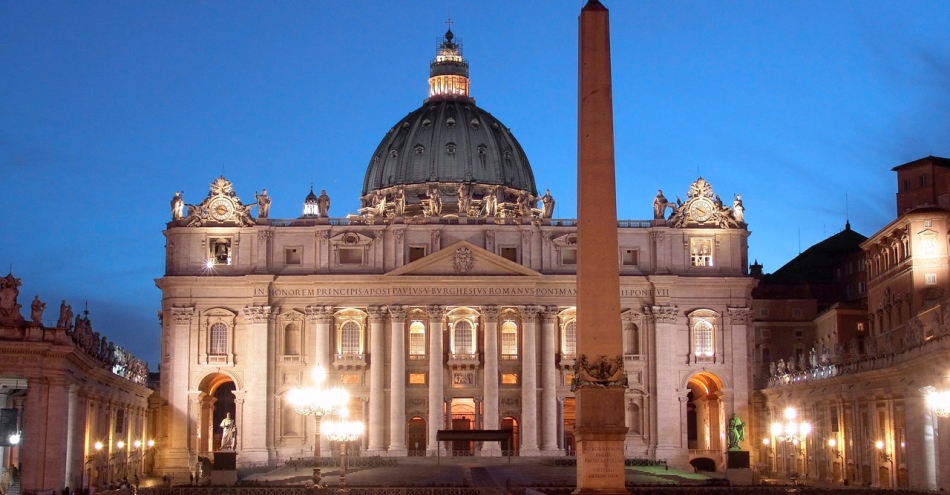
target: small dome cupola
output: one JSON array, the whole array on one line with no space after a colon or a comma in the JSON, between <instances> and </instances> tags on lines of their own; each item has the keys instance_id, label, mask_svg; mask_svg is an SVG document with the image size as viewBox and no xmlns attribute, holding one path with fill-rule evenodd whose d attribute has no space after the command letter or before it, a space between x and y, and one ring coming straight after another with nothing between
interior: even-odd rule
<instances>
[{"instance_id":1,"label":"small dome cupola","mask_svg":"<svg viewBox=\"0 0 950 495\"><path fill-rule=\"evenodd\" d=\"M450 27L438 45L435 59L430 62L429 93L428 101L437 101L455 99L470 100L469 93L470 82L469 77L469 64L462 56L462 49L461 44L454 42L454 36ZM451 19L447 23L451 25Z\"/></svg>"},{"instance_id":2,"label":"small dome cupola","mask_svg":"<svg viewBox=\"0 0 950 495\"><path fill-rule=\"evenodd\" d=\"M318 204L319 202L318 198L314 193L313 189L313 185L311 185L309 194L305 197L303 208L303 218L318 217L319 215L319 208Z\"/></svg>"}]
</instances>

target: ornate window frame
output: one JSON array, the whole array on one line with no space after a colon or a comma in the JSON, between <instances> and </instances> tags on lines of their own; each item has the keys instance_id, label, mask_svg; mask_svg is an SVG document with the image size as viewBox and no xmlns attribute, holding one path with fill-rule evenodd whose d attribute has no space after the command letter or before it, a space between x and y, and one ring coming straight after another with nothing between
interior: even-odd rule
<instances>
[{"instance_id":1,"label":"ornate window frame","mask_svg":"<svg viewBox=\"0 0 950 495\"><path fill-rule=\"evenodd\" d=\"M520 326L518 322L511 318L506 318L499 324L499 341L501 352L501 359L506 360L519 360L520 352L519 340L520 336ZM506 340L506 334L514 334L510 336Z\"/></svg>"},{"instance_id":2,"label":"ornate window frame","mask_svg":"<svg viewBox=\"0 0 950 495\"><path fill-rule=\"evenodd\" d=\"M479 320L480 314L473 309L464 307L451 310L446 315L446 319L449 336L449 363L453 368L466 367L474 367L478 365L481 351L480 346L480 327ZM466 350L471 352L458 352L457 343L459 339L456 333L461 323L469 326L471 330L471 348Z\"/></svg>"},{"instance_id":3,"label":"ornate window frame","mask_svg":"<svg viewBox=\"0 0 950 495\"><path fill-rule=\"evenodd\" d=\"M338 267L364 267L369 265L369 247L374 241L374 239L360 233L354 232L344 232L332 237L328 240L332 254L333 264ZM353 254L359 253L360 262L358 263L352 261L347 255L347 251L353 251Z\"/></svg>"},{"instance_id":4,"label":"ornate window frame","mask_svg":"<svg viewBox=\"0 0 950 495\"><path fill-rule=\"evenodd\" d=\"M577 231L571 231L559 236L551 238L551 241L554 246L556 251L557 263L558 267L576 267L577 261Z\"/></svg>"},{"instance_id":5,"label":"ornate window frame","mask_svg":"<svg viewBox=\"0 0 950 495\"><path fill-rule=\"evenodd\" d=\"M293 310L280 316L278 320L279 329L278 336L278 349L280 349L280 359L284 362L303 362L306 348L304 327L305 329L305 315L295 310ZM288 333L292 325L296 327L297 335L296 349L298 353L294 354L288 352L289 348Z\"/></svg>"},{"instance_id":6,"label":"ornate window frame","mask_svg":"<svg viewBox=\"0 0 950 495\"><path fill-rule=\"evenodd\" d=\"M206 311L202 314L200 329L201 335L200 341L201 349L199 353L199 364L214 365L234 365L234 337L237 314L223 308L213 308ZM223 325L225 332L225 348L223 353L212 354L212 328L216 325Z\"/></svg>"},{"instance_id":7,"label":"ornate window frame","mask_svg":"<svg viewBox=\"0 0 950 495\"><path fill-rule=\"evenodd\" d=\"M689 354L693 363L716 363L718 352L717 342L721 333L720 320L720 315L714 311L706 309L699 309L688 314L689 328Z\"/></svg>"},{"instance_id":8,"label":"ornate window frame","mask_svg":"<svg viewBox=\"0 0 950 495\"><path fill-rule=\"evenodd\" d=\"M347 308L341 310L334 314L334 328L333 361L336 368L341 370L354 369L360 369L366 366L366 336L368 315L365 311L354 308ZM343 354L343 326L351 322L355 323L359 329L359 352L355 354L351 353Z\"/></svg>"},{"instance_id":9,"label":"ornate window frame","mask_svg":"<svg viewBox=\"0 0 950 495\"><path fill-rule=\"evenodd\" d=\"M695 269L708 269L716 266L716 250L717 242L714 236L689 236L687 246L687 258L689 267Z\"/></svg>"},{"instance_id":10,"label":"ornate window frame","mask_svg":"<svg viewBox=\"0 0 950 495\"><path fill-rule=\"evenodd\" d=\"M572 370L577 356L576 308L567 308L558 315L558 353L560 357L560 368Z\"/></svg>"}]
</instances>

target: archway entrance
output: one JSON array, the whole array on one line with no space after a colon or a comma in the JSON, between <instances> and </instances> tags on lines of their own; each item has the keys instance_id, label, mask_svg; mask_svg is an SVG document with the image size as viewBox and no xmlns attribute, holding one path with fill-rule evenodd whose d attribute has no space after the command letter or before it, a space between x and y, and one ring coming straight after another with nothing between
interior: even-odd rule
<instances>
[{"instance_id":1,"label":"archway entrance","mask_svg":"<svg viewBox=\"0 0 950 495\"><path fill-rule=\"evenodd\" d=\"M235 383L229 376L218 373L207 376L200 384L197 442L197 451L201 454L207 454L221 449L222 431L220 424L228 417L236 422L238 415L236 408L234 393L236 389ZM241 443L241 436L237 433L237 442L234 449L238 450ZM239 432L242 425L238 424L237 428Z\"/></svg>"},{"instance_id":2,"label":"archway entrance","mask_svg":"<svg viewBox=\"0 0 950 495\"><path fill-rule=\"evenodd\" d=\"M468 398L454 398L451 404L451 430L470 430L474 429L475 419L475 404L474 399ZM474 455L474 442L467 440L452 440L452 455L461 456L469 456Z\"/></svg>"},{"instance_id":3,"label":"archway entrance","mask_svg":"<svg viewBox=\"0 0 950 495\"><path fill-rule=\"evenodd\" d=\"M721 451L725 449L725 404L722 398L722 383L717 376L708 372L702 372L691 376L687 384L689 389L686 413L687 437L689 449L703 455L721 455Z\"/></svg>"},{"instance_id":4,"label":"archway entrance","mask_svg":"<svg viewBox=\"0 0 950 495\"><path fill-rule=\"evenodd\" d=\"M575 397L565 397L563 401L563 448L567 455L574 455L575 449L575 442L573 432L575 421Z\"/></svg>"},{"instance_id":5,"label":"archway entrance","mask_svg":"<svg viewBox=\"0 0 950 495\"><path fill-rule=\"evenodd\" d=\"M417 416L410 419L407 424L407 447L409 456L426 456L426 421L422 418Z\"/></svg>"},{"instance_id":6,"label":"archway entrance","mask_svg":"<svg viewBox=\"0 0 950 495\"><path fill-rule=\"evenodd\" d=\"M517 456L519 451L519 444L520 440L518 428L518 423L516 419L510 416L504 418L501 422L500 429L512 431L512 435L507 445L502 445L503 455Z\"/></svg>"}]
</instances>

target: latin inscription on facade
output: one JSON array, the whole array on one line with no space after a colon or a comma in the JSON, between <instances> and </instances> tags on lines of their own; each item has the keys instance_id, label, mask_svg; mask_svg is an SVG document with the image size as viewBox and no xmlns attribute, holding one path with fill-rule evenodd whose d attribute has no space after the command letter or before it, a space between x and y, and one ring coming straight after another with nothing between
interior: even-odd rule
<instances>
[{"instance_id":1,"label":"latin inscription on facade","mask_svg":"<svg viewBox=\"0 0 950 495\"><path fill-rule=\"evenodd\" d=\"M560 296L575 297L577 293L576 288L501 287L353 287L349 288L327 287L319 288L254 288L254 296L287 297L307 297L336 296L359 297L384 296L523 296L556 297ZM670 297L670 289L621 289L621 297Z\"/></svg>"}]
</instances>

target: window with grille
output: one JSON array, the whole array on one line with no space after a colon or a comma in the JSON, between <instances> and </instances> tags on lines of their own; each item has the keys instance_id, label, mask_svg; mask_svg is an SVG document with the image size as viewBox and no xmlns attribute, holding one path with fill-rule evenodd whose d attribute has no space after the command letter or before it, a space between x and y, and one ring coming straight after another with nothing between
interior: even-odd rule
<instances>
[{"instance_id":1,"label":"window with grille","mask_svg":"<svg viewBox=\"0 0 950 495\"><path fill-rule=\"evenodd\" d=\"M354 321L346 321L341 328L341 355L356 355L360 354L360 325Z\"/></svg>"},{"instance_id":2,"label":"window with grille","mask_svg":"<svg viewBox=\"0 0 950 495\"><path fill-rule=\"evenodd\" d=\"M222 356L227 354L227 342L228 338L227 334L228 330L226 325L223 323L214 323L210 329L210 355Z\"/></svg>"},{"instance_id":3,"label":"window with grille","mask_svg":"<svg viewBox=\"0 0 950 495\"><path fill-rule=\"evenodd\" d=\"M571 320L564 325L563 334L563 346L562 351L564 355L572 356L576 355L576 320Z\"/></svg>"},{"instance_id":4,"label":"window with grille","mask_svg":"<svg viewBox=\"0 0 950 495\"><path fill-rule=\"evenodd\" d=\"M693 332L693 339L694 355L698 357L711 357L714 355L713 340L713 326L707 321L699 321L694 325Z\"/></svg>"},{"instance_id":5,"label":"window with grille","mask_svg":"<svg viewBox=\"0 0 950 495\"><path fill-rule=\"evenodd\" d=\"M419 321L415 321L410 324L409 331L409 352L410 356L423 356L426 354L425 331L425 325Z\"/></svg>"},{"instance_id":6,"label":"window with grille","mask_svg":"<svg viewBox=\"0 0 950 495\"><path fill-rule=\"evenodd\" d=\"M517 330L517 325L511 321L506 321L502 324L501 331L501 343L502 355L511 356L516 356L518 353Z\"/></svg>"},{"instance_id":7,"label":"window with grille","mask_svg":"<svg viewBox=\"0 0 950 495\"><path fill-rule=\"evenodd\" d=\"M473 354L473 330L471 322L464 320L460 320L454 324L454 354Z\"/></svg>"}]
</instances>

